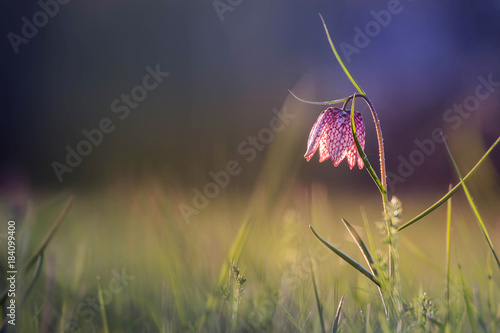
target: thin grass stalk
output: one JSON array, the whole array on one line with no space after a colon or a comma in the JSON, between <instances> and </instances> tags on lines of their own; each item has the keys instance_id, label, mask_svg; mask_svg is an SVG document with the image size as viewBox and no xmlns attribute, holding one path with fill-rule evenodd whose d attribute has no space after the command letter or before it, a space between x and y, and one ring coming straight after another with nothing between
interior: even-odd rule
<instances>
[{"instance_id":1,"label":"thin grass stalk","mask_svg":"<svg viewBox=\"0 0 500 333\"><path fill-rule=\"evenodd\" d=\"M451 236L450 238L451 232L451 217L452 199L450 198L447 203L447 219L446 242L446 260L445 295L445 326L448 322L450 313L449 310L450 288L450 254ZM452 188L452 184L449 184L449 191Z\"/></svg>"},{"instance_id":2,"label":"thin grass stalk","mask_svg":"<svg viewBox=\"0 0 500 333\"><path fill-rule=\"evenodd\" d=\"M310 252L309 254L309 260L311 272L311 274L313 282L314 294L318 311L320 324L321 326L322 333L326 333L323 314L323 307L320 301L314 272L314 268L312 262Z\"/></svg>"},{"instance_id":3,"label":"thin grass stalk","mask_svg":"<svg viewBox=\"0 0 500 333\"><path fill-rule=\"evenodd\" d=\"M472 332L477 332L477 330L475 322L474 309L466 286L465 279L462 269L460 264L458 264L462 285L465 302L469 320L471 327Z\"/></svg>"},{"instance_id":4,"label":"thin grass stalk","mask_svg":"<svg viewBox=\"0 0 500 333\"><path fill-rule=\"evenodd\" d=\"M421 219L426 216L439 207L458 191L461 187L464 181L469 179L477 170L486 159L492 151L500 142L500 135L482 157L463 179L463 180L456 185L446 194L440 199L432 205L422 212L407 222L401 225L397 230L398 232L410 226Z\"/></svg>"},{"instance_id":5,"label":"thin grass stalk","mask_svg":"<svg viewBox=\"0 0 500 333\"><path fill-rule=\"evenodd\" d=\"M480 228L495 259L499 268L500 268L500 261L494 249L493 244L486 227L482 218L466 185L457 164L453 157L444 137L443 135L443 141L461 183L469 204L475 216Z\"/></svg>"},{"instance_id":6,"label":"thin grass stalk","mask_svg":"<svg viewBox=\"0 0 500 333\"><path fill-rule=\"evenodd\" d=\"M41 243L37 250L36 250L23 269L23 272L26 273L32 266L37 260L40 254L46 247L54 235L64 218L67 214L72 203L75 197L71 196L66 203L66 204L57 219L54 223L44 239Z\"/></svg>"},{"instance_id":7,"label":"thin grass stalk","mask_svg":"<svg viewBox=\"0 0 500 333\"><path fill-rule=\"evenodd\" d=\"M318 234L314 228L310 225L309 227L315 236L325 245L332 251L357 270L368 278L378 286L382 286L381 285L377 278L369 271L365 269L365 268L342 251L331 244Z\"/></svg>"},{"instance_id":8,"label":"thin grass stalk","mask_svg":"<svg viewBox=\"0 0 500 333\"><path fill-rule=\"evenodd\" d=\"M359 235L353 227L343 218L342 221L347 229L351 236L354 240L363 256L368 266L371 273L379 279L378 271L374 269L375 263L371 255L366 246ZM390 317L388 311L381 287L377 286L386 317L386 318Z\"/></svg>"},{"instance_id":9,"label":"thin grass stalk","mask_svg":"<svg viewBox=\"0 0 500 333\"><path fill-rule=\"evenodd\" d=\"M384 204L387 203L387 181L385 159L385 154L383 140L382 132L379 119L372 102L370 100L364 93L354 93L344 104L344 109L350 99L354 100L352 109L354 110L354 101L355 97L361 97L365 101L369 108L373 118L376 130L377 137L378 141L379 157L380 169L380 180L382 189L381 190L382 194L385 198Z\"/></svg>"},{"instance_id":10,"label":"thin grass stalk","mask_svg":"<svg viewBox=\"0 0 500 333\"><path fill-rule=\"evenodd\" d=\"M332 327L332 333L337 333L338 331L341 317L341 313L344 300L344 296L343 294L340 300L334 320Z\"/></svg>"},{"instance_id":11,"label":"thin grass stalk","mask_svg":"<svg viewBox=\"0 0 500 333\"><path fill-rule=\"evenodd\" d=\"M98 276L98 292L100 307L103 324L104 333L109 333L109 329L108 324L106 312L105 305L103 297L101 282L100 276L99 278Z\"/></svg>"},{"instance_id":12,"label":"thin grass stalk","mask_svg":"<svg viewBox=\"0 0 500 333\"><path fill-rule=\"evenodd\" d=\"M494 291L493 272L491 260L491 255L487 255L487 262L488 284L488 305L490 318L491 328L490 326L491 332L497 332L497 320L495 317L495 304Z\"/></svg>"},{"instance_id":13,"label":"thin grass stalk","mask_svg":"<svg viewBox=\"0 0 500 333\"><path fill-rule=\"evenodd\" d=\"M379 120L372 103L364 94L361 95L356 93L352 95L352 99L351 126L353 136L358 152L365 163L366 167L372 178L377 184L380 184L379 188L382 196L384 217L387 227L389 244L388 248L389 266L389 278L391 279L393 275L393 268L394 264L393 259L393 239L390 230L392 226L391 220L388 211L388 200L386 187L385 158L383 144L382 132L381 132ZM377 134L379 146L380 168L381 176L382 180L379 180L369 162L357 138L354 118L355 102L356 96L363 98L371 110L377 130ZM338 57L339 62L343 61Z\"/></svg>"}]
</instances>

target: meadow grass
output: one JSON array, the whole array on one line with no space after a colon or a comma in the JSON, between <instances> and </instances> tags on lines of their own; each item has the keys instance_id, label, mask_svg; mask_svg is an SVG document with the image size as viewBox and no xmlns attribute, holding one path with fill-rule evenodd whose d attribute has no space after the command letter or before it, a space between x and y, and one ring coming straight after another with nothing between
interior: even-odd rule
<instances>
[{"instance_id":1,"label":"meadow grass","mask_svg":"<svg viewBox=\"0 0 500 333\"><path fill-rule=\"evenodd\" d=\"M362 193L353 198L319 184L306 188L290 176L287 182L272 185L260 183L253 194L222 193L193 223L187 225L176 209L177 197L188 196L188 191L164 189L153 180L140 183L111 185L99 192L76 195L73 204L63 222L44 251L45 264L26 301L18 310L19 332L39 332L44 325L54 332L178 332L182 331L205 332L223 331L310 332L323 331L318 308L319 303L326 332L336 327L339 332L360 331L394 331L388 321L376 285L332 253L309 232L308 224L314 225L328 241L342 249L357 262L364 263L365 258L341 220L348 215L351 228L366 242L368 250L386 248L381 238L370 232L382 218L377 198ZM401 297L405 310L402 328L412 331L438 331L443 330L429 319L447 325L447 331L496 330L499 322L499 271L463 194L457 194L453 201L451 219L444 207L400 234ZM28 240L25 261L36 251L64 207L67 196L35 198L32 210L20 231ZM413 216L432 202L429 195L411 194L412 204L403 215ZM114 272L134 276L122 286L113 286ZM499 214L498 207L491 206L481 212L485 221L492 220ZM35 267L22 280L21 294L30 286ZM235 284L233 267L247 280L239 285ZM450 250L446 250L448 233L450 238ZM53 269L45 263L52 257ZM337 311L342 298L341 311ZM314 281L311 268L315 269Z\"/></svg>"},{"instance_id":2,"label":"meadow grass","mask_svg":"<svg viewBox=\"0 0 500 333\"><path fill-rule=\"evenodd\" d=\"M177 204L189 201L192 194L185 187L165 186L161 178L123 180L103 186L95 191L79 192L68 200L65 194L35 196L26 217L18 223L18 262L21 268L17 283L17 332L24 332L423 332L497 332L500 322L500 265L495 248L496 223L500 213L498 205L481 206L473 196L473 189L481 191L482 187L474 184L474 175L500 138L464 178L447 145L446 146L459 182L441 198L409 191L402 201L387 194L384 149L379 119L372 104L341 60L323 21L328 40L339 63L358 92L350 97L317 104L346 103L363 98L372 113L378 138L380 175L374 171L357 138L353 111L351 115L351 129L358 152L382 197L382 203L369 191L328 188L322 184L305 185L296 178L299 163L290 163L298 150L298 125L292 125L286 136L279 136L270 147L252 191L225 190L189 224L180 214ZM485 194L489 202L499 202L500 193L495 191ZM2 300L5 319L7 298L4 289ZM1 257L2 272L6 271L6 259ZM7 210L1 212L2 219L8 221Z\"/></svg>"}]
</instances>

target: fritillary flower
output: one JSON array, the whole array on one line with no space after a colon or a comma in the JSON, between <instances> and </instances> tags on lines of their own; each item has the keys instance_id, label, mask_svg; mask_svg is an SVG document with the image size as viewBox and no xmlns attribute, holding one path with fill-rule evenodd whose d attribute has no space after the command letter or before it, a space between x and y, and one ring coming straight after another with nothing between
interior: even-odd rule
<instances>
[{"instance_id":1,"label":"fritillary flower","mask_svg":"<svg viewBox=\"0 0 500 333\"><path fill-rule=\"evenodd\" d=\"M335 166L338 166L343 159L346 158L351 170L357 162L359 169L362 169L364 165L363 161L357 150L352 133L350 123L351 111L331 107L321 113L314 125L310 133L308 141L307 150L304 156L308 162L319 148L319 161L322 162L330 158ZM365 146L365 129L361 114L355 110L354 116L356 132L360 144L363 150Z\"/></svg>"}]
</instances>

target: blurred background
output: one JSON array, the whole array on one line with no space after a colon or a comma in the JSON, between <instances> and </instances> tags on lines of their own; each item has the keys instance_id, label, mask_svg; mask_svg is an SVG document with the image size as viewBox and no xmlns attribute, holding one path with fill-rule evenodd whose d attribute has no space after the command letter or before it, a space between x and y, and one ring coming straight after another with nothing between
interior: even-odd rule
<instances>
[{"instance_id":1,"label":"blurred background","mask_svg":"<svg viewBox=\"0 0 500 333\"><path fill-rule=\"evenodd\" d=\"M292 113L299 114L297 151L289 163L300 168L300 180L373 186L365 178L354 176L344 164L335 170L329 163L305 162L303 158L308 132L323 107L306 106L289 99L288 89L309 100L327 100L346 96L355 91L334 59L317 13L322 13L338 47L344 42L342 54L349 67L378 110L385 138L388 170L397 173L400 155L407 160L415 147L414 140L430 139L433 128L442 128L456 145L455 151L465 170L498 135L500 128L499 91L495 91L454 129L443 118L445 111L474 93L480 76L500 81L499 5L497 1L394 2L394 13L388 12L388 2L272 1L234 1L232 6L225 1L166 1L72 1L62 5L33 38L17 44L17 54L7 34L12 33L22 37L23 16L33 23L33 15L42 9L37 2L2 2L1 82L2 118L0 132L2 136L1 162L3 173L13 170L25 175L32 187L59 190L75 185L98 187L120 175L161 175L179 183L192 186L203 185L208 170L216 169L221 160L238 157L237 145L269 124L273 108L280 109L286 104ZM55 160L64 164L67 144L74 149L84 137L81 131L95 129L103 118L110 118L116 127L73 172L65 174L60 183L51 165ZM454 178L442 145L438 145L436 153L427 158L404 183L397 184L396 191L419 188L443 188ZM111 109L111 103L141 83L148 66L154 68L159 64L161 70L171 74L122 120ZM237 187L251 185L267 153L267 148L244 170ZM367 153L376 163L376 142L369 113L363 108L368 134ZM378 14L384 24L372 24ZM358 31L365 32L365 38L357 37ZM388 19L382 15L381 10L391 14ZM290 136L289 128L279 135Z\"/></svg>"},{"instance_id":2,"label":"blurred background","mask_svg":"<svg viewBox=\"0 0 500 333\"><path fill-rule=\"evenodd\" d=\"M128 258L119 247L154 251L142 243L160 233L179 248L167 272L178 271L189 261L192 268L179 274L181 282L188 275L209 277L199 287L206 291L213 286L230 244L248 211L257 211L264 225L267 217L299 224L297 235L304 233L310 221L326 225L331 217L338 221L347 211L359 221L359 205L366 205L371 221L381 218L377 189L364 169L350 171L345 161L336 168L329 161L319 164L317 154L308 164L303 157L310 129L325 106L304 105L289 96L289 89L304 99L322 101L345 97L355 91L336 61L328 43L318 13L322 14L344 61L377 108L384 136L390 188L409 207L407 219L438 199L457 178L442 143L436 142L436 133L443 131L464 175L477 161L500 134L500 2L495 0L473 1L374 1L220 0L190 1L175 0L43 1L0 1L0 29L2 33L0 72L0 188L3 204L2 217L31 218L33 245L41 238L69 194L77 194L74 212L56 249L66 249L79 242L81 267L92 266L91 276L102 273L89 258L103 262L127 262L136 276L146 278L155 275L144 268L129 263L143 260L140 253ZM469 184L488 219L494 241L500 233L498 202L500 185L500 152L497 148ZM206 185L214 181L211 175L227 168L230 161L236 161L239 170L203 209L196 208L196 190L203 192ZM356 108L362 112L367 130L366 152L374 167L379 168L376 136L369 111L359 100ZM81 146L86 134L104 126L111 132L96 136L98 145ZM91 255L85 251L109 235L117 241ZM75 150L91 149L87 156L69 157L73 166L68 165L68 149ZM278 113L284 126L278 133L268 130ZM136 225L145 226L151 233L138 240ZM179 249L194 239L198 245L185 253ZM86 288L80 286L79 293L67 286L69 293L84 297ZM258 269L254 279L261 279L267 269ZM55 263L63 268L68 259L62 258ZM472 215L465 215L462 220L473 221Z\"/></svg>"}]
</instances>

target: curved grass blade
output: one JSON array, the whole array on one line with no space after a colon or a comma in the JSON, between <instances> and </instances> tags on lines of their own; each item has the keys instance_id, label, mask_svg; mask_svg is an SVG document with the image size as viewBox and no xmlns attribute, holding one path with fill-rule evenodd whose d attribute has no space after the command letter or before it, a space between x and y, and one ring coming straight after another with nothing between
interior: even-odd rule
<instances>
[{"instance_id":1,"label":"curved grass blade","mask_svg":"<svg viewBox=\"0 0 500 333\"><path fill-rule=\"evenodd\" d=\"M24 272L27 272L37 260L37 259L40 254L46 247L49 243L51 239L60 225L64 218L67 214L72 203L74 199L72 195L68 200L65 206L58 217L55 223L54 223L42 242L34 253L31 258L27 263L25 267L23 268Z\"/></svg>"},{"instance_id":2,"label":"curved grass blade","mask_svg":"<svg viewBox=\"0 0 500 333\"><path fill-rule=\"evenodd\" d=\"M432 205L421 213L404 224L399 227L396 231L401 231L429 214L440 206L445 202L459 190L462 185L462 182L458 183L458 184L439 200ZM487 157L500 141L500 137L499 136L495 142L492 145L486 152L483 156L477 163L469 172L463 179L464 181L470 178L477 170L481 164L485 161Z\"/></svg>"},{"instance_id":3,"label":"curved grass blade","mask_svg":"<svg viewBox=\"0 0 500 333\"><path fill-rule=\"evenodd\" d=\"M348 100L349 100L350 96L340 99L333 100L329 101L320 102L304 100L305 99L300 98L296 95L290 90L288 90L291 95L296 99L301 102L308 104L317 105L328 105L342 103Z\"/></svg>"},{"instance_id":4,"label":"curved grass blade","mask_svg":"<svg viewBox=\"0 0 500 333\"><path fill-rule=\"evenodd\" d=\"M314 235L325 245L336 254L353 267L361 273L367 277L378 286L380 287L380 283L376 277L361 265L347 255L342 251L338 249L323 238L316 232L314 228L311 225L309 226Z\"/></svg>"},{"instance_id":5,"label":"curved grass blade","mask_svg":"<svg viewBox=\"0 0 500 333\"><path fill-rule=\"evenodd\" d=\"M366 261L371 273L378 278L377 272L373 266L375 265L374 261L369 251L359 235L356 231L346 220L342 218L342 221L352 237L356 243ZM385 299L384 299L381 287L378 287L379 294L383 305L386 316L388 318L388 310L386 306Z\"/></svg>"},{"instance_id":6,"label":"curved grass blade","mask_svg":"<svg viewBox=\"0 0 500 333\"><path fill-rule=\"evenodd\" d=\"M354 86L358 91L360 93L364 95L366 95L362 88L361 88L345 65L344 64L337 51L331 38L327 27L323 18L321 14L319 14L325 30L329 43L334 53L337 60L344 71L346 75Z\"/></svg>"},{"instance_id":7,"label":"curved grass blade","mask_svg":"<svg viewBox=\"0 0 500 333\"><path fill-rule=\"evenodd\" d=\"M500 269L500 261L494 249L493 244L486 227L481 216L465 183L458 166L455 161L445 139L443 135L443 141L445 145L447 151L462 185L464 191L470 206L475 216L481 230L489 246L492 253L496 260L498 266Z\"/></svg>"},{"instance_id":8,"label":"curved grass blade","mask_svg":"<svg viewBox=\"0 0 500 333\"><path fill-rule=\"evenodd\" d=\"M42 251L39 256L37 261L37 265L36 265L34 274L32 280L23 297L22 300L21 304L25 303L35 284L37 282L41 272L43 266L44 258L44 252Z\"/></svg>"},{"instance_id":9,"label":"curved grass blade","mask_svg":"<svg viewBox=\"0 0 500 333\"><path fill-rule=\"evenodd\" d=\"M342 295L337 310L334 320L332 329L332 333L336 333L338 332L339 324L341 316L341 311L343 304L344 299L344 295Z\"/></svg>"},{"instance_id":10,"label":"curved grass blade","mask_svg":"<svg viewBox=\"0 0 500 333\"><path fill-rule=\"evenodd\" d=\"M313 283L314 293L318 310L319 318L321 326L322 332L326 333L326 331L324 323L323 311L323 307L320 301L317 289L317 286L315 278L314 270L310 254L309 252L309 260L311 272Z\"/></svg>"},{"instance_id":11,"label":"curved grass blade","mask_svg":"<svg viewBox=\"0 0 500 333\"><path fill-rule=\"evenodd\" d=\"M66 215L73 201L72 195L68 200L65 206L61 212L59 216L52 226L48 233L42 242L39 247L28 261L25 267L23 267L22 272L25 273L36 263L39 257L46 247L57 229ZM8 290L10 288L6 288L2 293L0 297L0 304L3 304L7 298Z\"/></svg>"}]
</instances>

